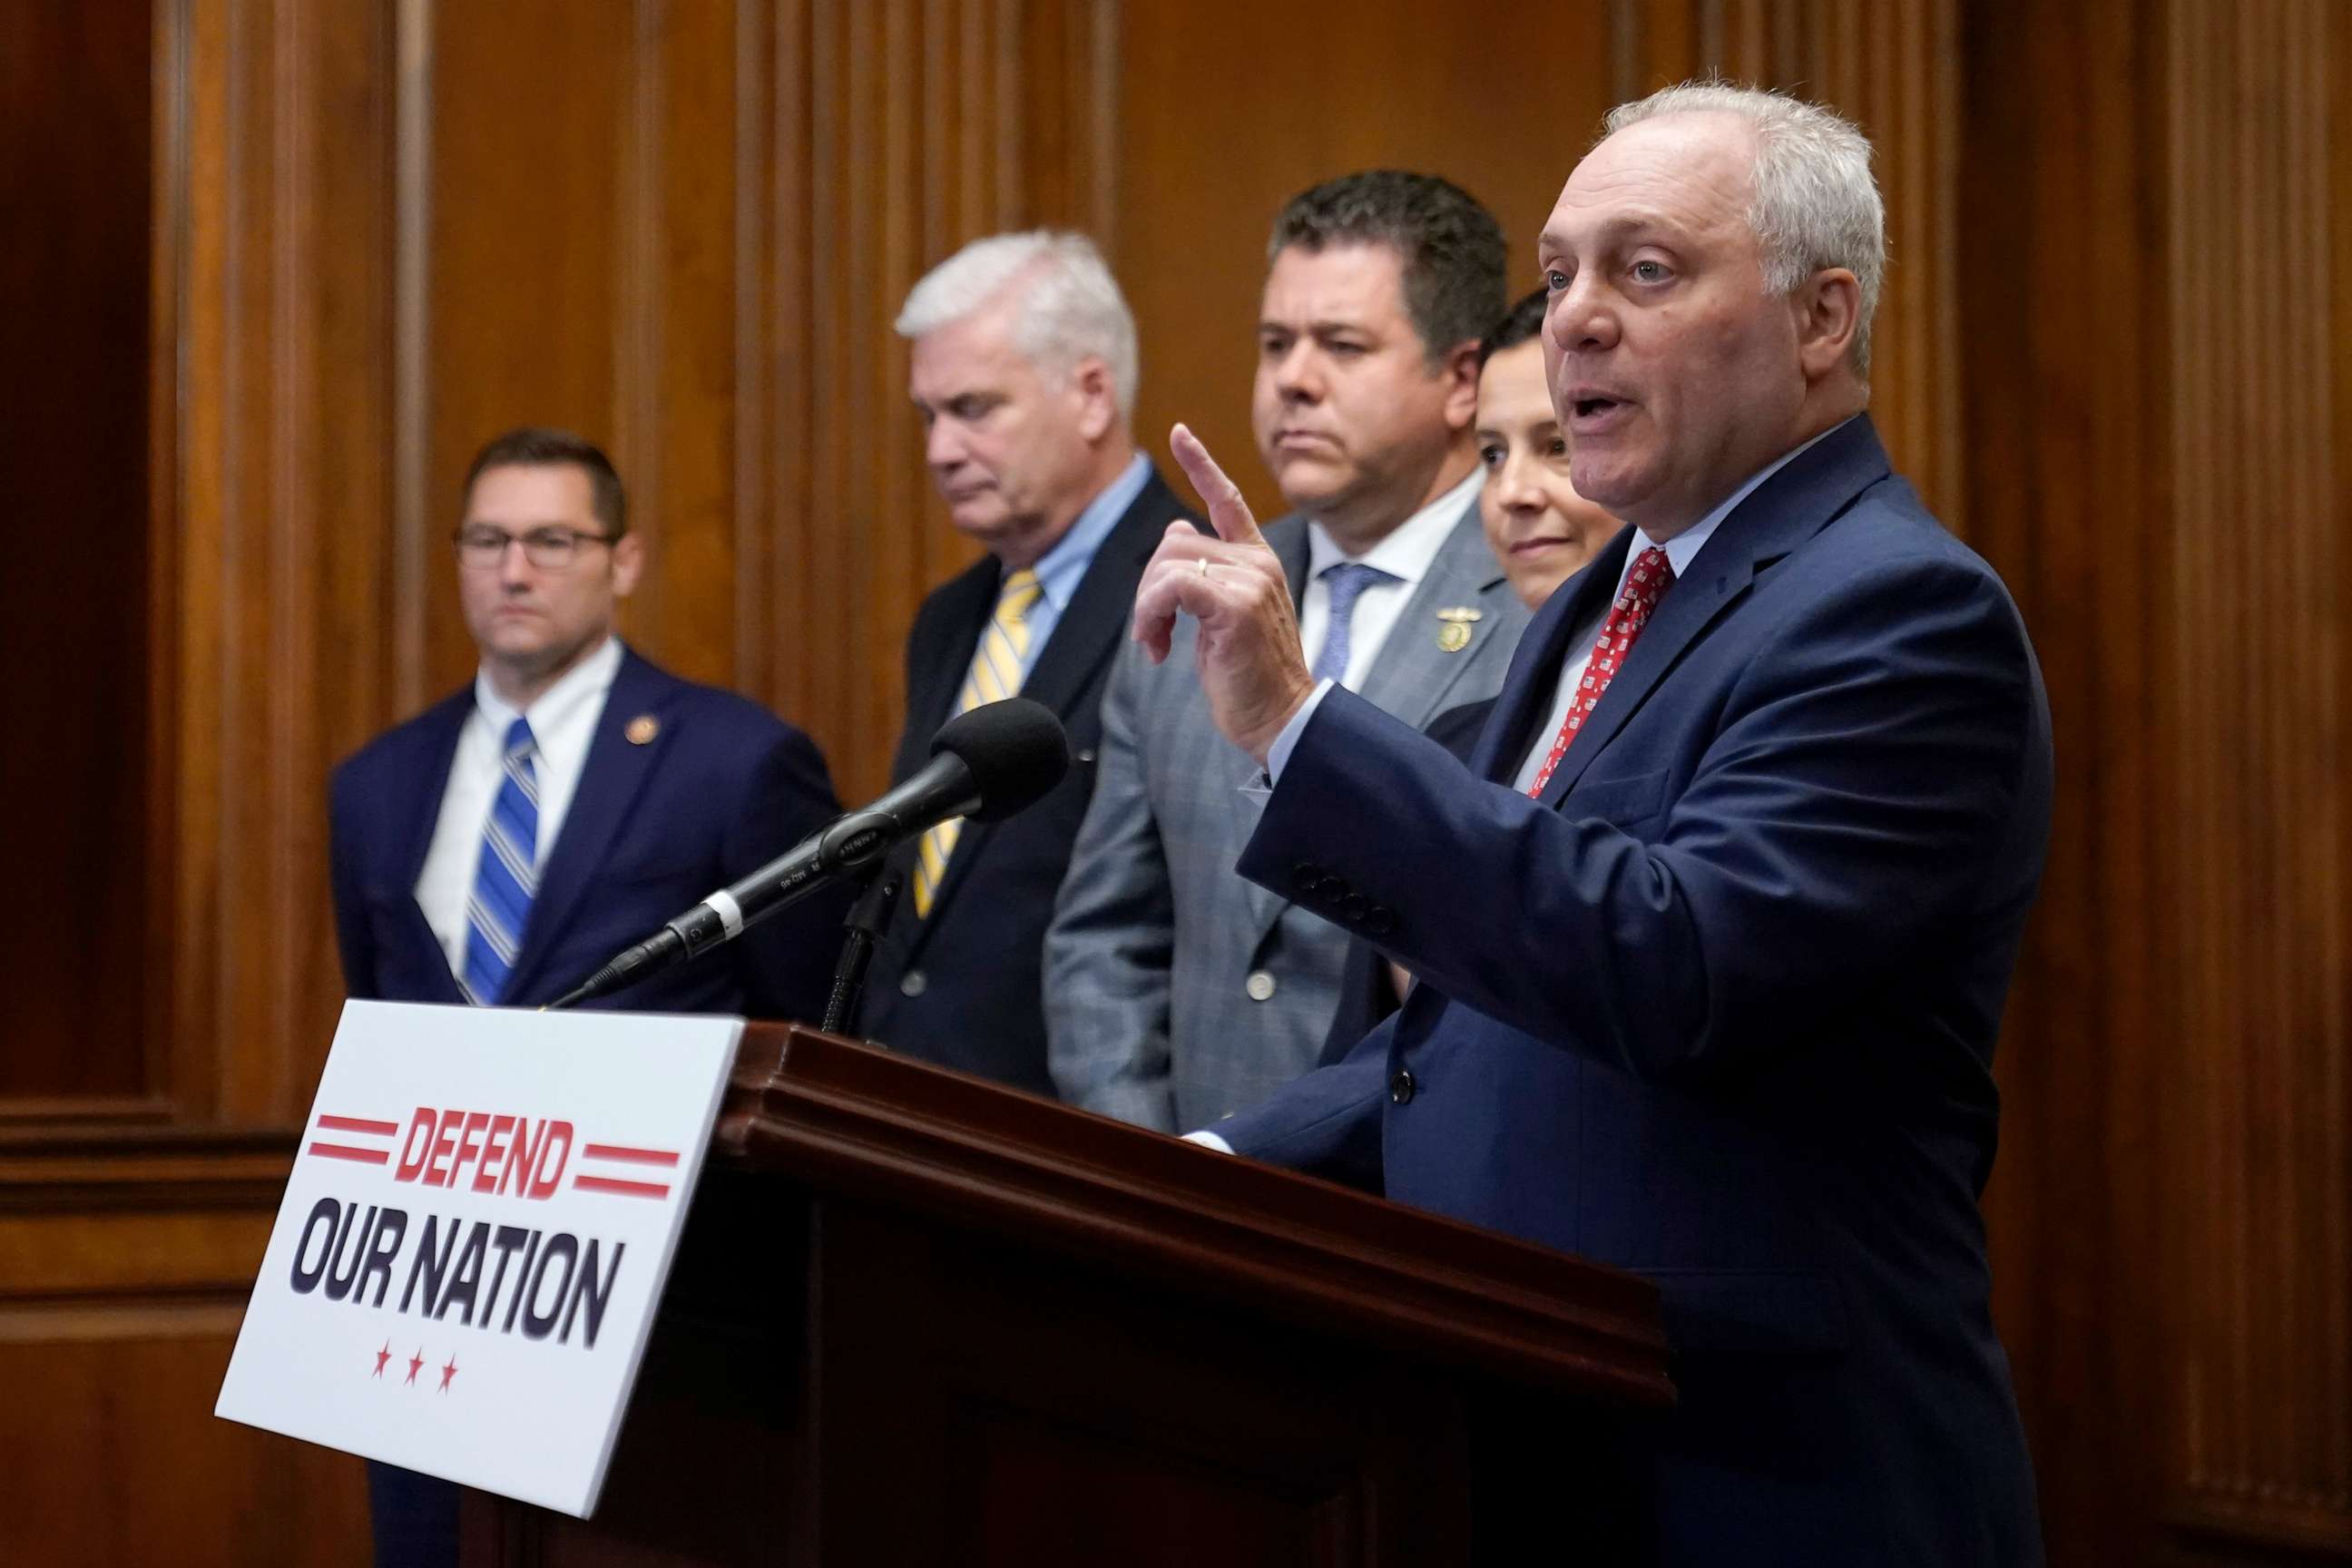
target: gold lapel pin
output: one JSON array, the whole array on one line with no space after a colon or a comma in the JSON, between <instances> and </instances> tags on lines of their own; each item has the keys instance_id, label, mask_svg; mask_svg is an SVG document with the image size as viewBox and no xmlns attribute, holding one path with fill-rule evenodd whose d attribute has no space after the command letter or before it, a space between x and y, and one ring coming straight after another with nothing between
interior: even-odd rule
<instances>
[{"instance_id":1,"label":"gold lapel pin","mask_svg":"<svg viewBox=\"0 0 2352 1568\"><path fill-rule=\"evenodd\" d=\"M1436 618L1442 623L1437 635L1437 645L1444 652L1455 653L1466 648L1472 639L1471 624L1483 618L1483 611L1474 606L1448 606L1435 611Z\"/></svg>"},{"instance_id":2,"label":"gold lapel pin","mask_svg":"<svg viewBox=\"0 0 2352 1568\"><path fill-rule=\"evenodd\" d=\"M660 721L651 714L641 714L629 721L625 731L625 738L633 744L641 746L649 743L659 734Z\"/></svg>"}]
</instances>

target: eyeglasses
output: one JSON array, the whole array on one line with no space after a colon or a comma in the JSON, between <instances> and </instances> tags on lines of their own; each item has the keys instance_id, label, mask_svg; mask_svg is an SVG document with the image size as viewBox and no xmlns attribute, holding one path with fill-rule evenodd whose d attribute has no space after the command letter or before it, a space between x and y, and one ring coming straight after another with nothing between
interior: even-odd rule
<instances>
[{"instance_id":1,"label":"eyeglasses","mask_svg":"<svg viewBox=\"0 0 2352 1568\"><path fill-rule=\"evenodd\" d=\"M582 544L612 544L615 536L584 531L563 527L544 527L520 535L487 524L463 527L453 535L462 567L471 570L492 571L501 563L510 544L520 542L530 565L549 572L571 567Z\"/></svg>"}]
</instances>

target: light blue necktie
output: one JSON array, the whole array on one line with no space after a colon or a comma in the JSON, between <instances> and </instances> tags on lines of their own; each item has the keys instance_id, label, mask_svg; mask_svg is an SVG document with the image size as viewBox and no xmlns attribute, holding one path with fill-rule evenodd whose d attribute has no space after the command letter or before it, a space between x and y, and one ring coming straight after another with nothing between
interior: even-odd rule
<instances>
[{"instance_id":1,"label":"light blue necktie","mask_svg":"<svg viewBox=\"0 0 2352 1568\"><path fill-rule=\"evenodd\" d=\"M518 717L508 729L502 753L502 778L486 826L473 893L468 904L468 930L463 982L469 1002L489 1006L501 1001L517 957L537 888L535 861L538 824L538 784L532 762L537 744L526 719Z\"/></svg>"},{"instance_id":2,"label":"light blue necktie","mask_svg":"<svg viewBox=\"0 0 2352 1568\"><path fill-rule=\"evenodd\" d=\"M1318 681L1328 678L1344 686L1350 652L1352 616L1362 592L1374 584L1402 581L1391 574L1361 563L1339 563L1328 568L1320 574L1329 590L1329 626L1310 674Z\"/></svg>"}]
</instances>

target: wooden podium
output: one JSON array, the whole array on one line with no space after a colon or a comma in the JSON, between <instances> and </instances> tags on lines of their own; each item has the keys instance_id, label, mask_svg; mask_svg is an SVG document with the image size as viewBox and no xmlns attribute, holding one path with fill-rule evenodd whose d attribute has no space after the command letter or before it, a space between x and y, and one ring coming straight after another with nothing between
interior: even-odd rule
<instances>
[{"instance_id":1,"label":"wooden podium","mask_svg":"<svg viewBox=\"0 0 2352 1568\"><path fill-rule=\"evenodd\" d=\"M1646 1430L1673 1399L1654 1288L1616 1271L806 1029L756 1024L746 1034L704 1176L595 1518L586 1522L480 1493L465 1495L464 1562L472 1564L1178 1565L1623 1562L1640 1555Z\"/></svg>"}]
</instances>

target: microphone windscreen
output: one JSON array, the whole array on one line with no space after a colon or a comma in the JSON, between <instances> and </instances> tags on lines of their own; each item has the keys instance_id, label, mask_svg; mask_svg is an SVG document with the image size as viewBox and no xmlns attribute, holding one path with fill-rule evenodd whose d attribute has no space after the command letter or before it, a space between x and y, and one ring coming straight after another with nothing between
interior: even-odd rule
<instances>
[{"instance_id":1,"label":"microphone windscreen","mask_svg":"<svg viewBox=\"0 0 2352 1568\"><path fill-rule=\"evenodd\" d=\"M971 819L986 822L1003 819L1032 805L1062 779L1069 765L1068 743L1061 723L1051 710L1033 700L1017 697L977 706L950 721L935 736L931 753L952 752L970 768L981 796L980 806L966 814Z\"/></svg>"}]
</instances>

